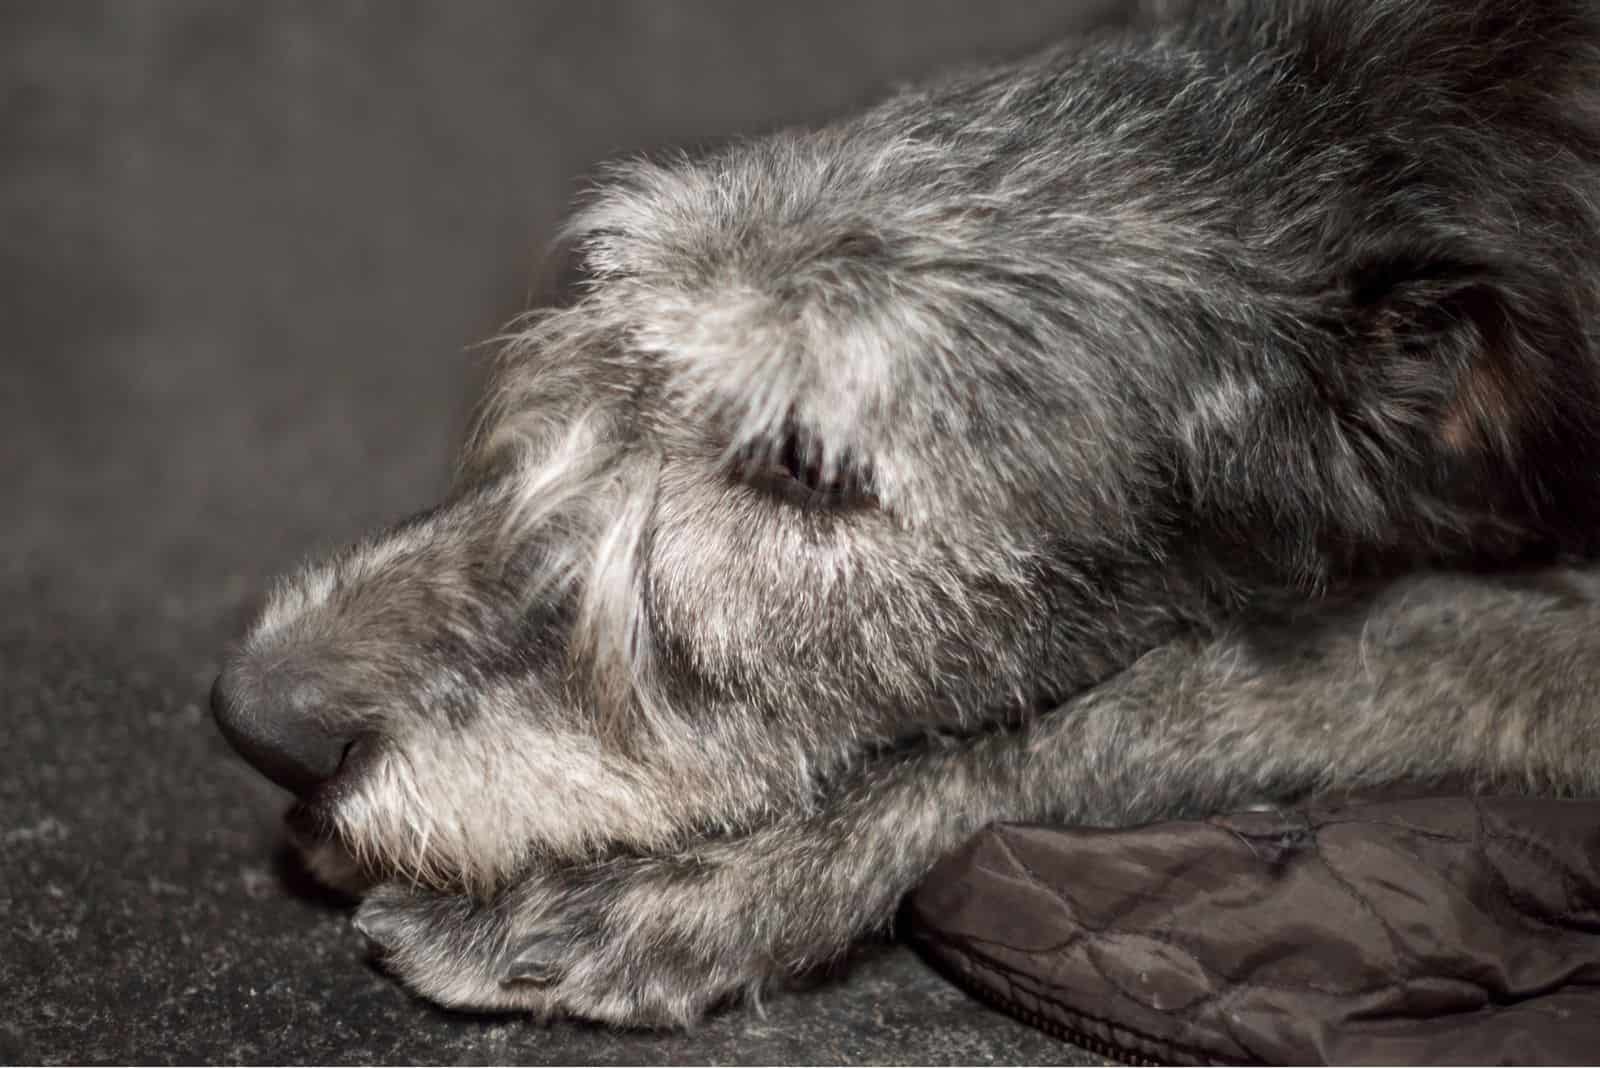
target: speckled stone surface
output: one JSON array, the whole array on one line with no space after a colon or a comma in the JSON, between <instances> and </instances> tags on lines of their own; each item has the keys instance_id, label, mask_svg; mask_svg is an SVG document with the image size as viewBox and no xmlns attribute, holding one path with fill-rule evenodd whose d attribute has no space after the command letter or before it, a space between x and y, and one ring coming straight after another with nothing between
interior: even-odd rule
<instances>
[{"instance_id":1,"label":"speckled stone surface","mask_svg":"<svg viewBox=\"0 0 1600 1068\"><path fill-rule=\"evenodd\" d=\"M842 111L891 83L953 63L1016 52L1117 12L1117 0L842 0L811 4L548 3L235 5L44 1L0 10L0 700L0 1062L935 1062L1078 1061L1080 1053L979 1007L901 948L870 955L833 981L720 1015L689 1035L629 1034L442 1013L410 997L371 966L342 909L307 893L280 854L277 820L285 799L229 753L210 723L204 700L222 645L240 629L266 580L301 557L429 503L442 485L475 381L470 348L523 306L540 249L596 160L645 147L703 141Z\"/></svg>"}]
</instances>

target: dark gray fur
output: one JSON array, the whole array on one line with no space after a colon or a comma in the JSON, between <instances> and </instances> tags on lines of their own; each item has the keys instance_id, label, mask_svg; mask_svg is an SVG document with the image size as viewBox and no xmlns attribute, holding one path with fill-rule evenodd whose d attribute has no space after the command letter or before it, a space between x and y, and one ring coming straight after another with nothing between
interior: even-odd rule
<instances>
[{"instance_id":1,"label":"dark gray fur","mask_svg":"<svg viewBox=\"0 0 1600 1068\"><path fill-rule=\"evenodd\" d=\"M585 275L578 299L519 325L497 370L449 502L285 581L226 669L230 695L352 743L338 774L305 797L295 819L316 870L365 892L357 919L402 981L444 1004L572 1014L622 1024L687 1024L718 1002L828 961L888 922L901 895L966 834L997 818L1117 824L1332 789L1457 778L1481 788L1587 793L1600 787L1600 586L1590 569L1600 497L1600 23L1591 5L1565 0L1230 0L1181 25L1082 42L898 96L859 118L685 158L617 167L571 226Z\"/></svg>"}]
</instances>

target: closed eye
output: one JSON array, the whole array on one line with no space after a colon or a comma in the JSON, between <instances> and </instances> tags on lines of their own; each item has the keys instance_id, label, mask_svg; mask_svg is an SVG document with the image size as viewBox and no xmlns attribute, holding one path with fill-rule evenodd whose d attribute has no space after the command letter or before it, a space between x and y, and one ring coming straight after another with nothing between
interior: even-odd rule
<instances>
[{"instance_id":1,"label":"closed eye","mask_svg":"<svg viewBox=\"0 0 1600 1068\"><path fill-rule=\"evenodd\" d=\"M810 509L839 511L875 507L877 503L869 472L861 461L847 452L830 454L815 436L792 424L776 443L758 444L745 448L736 464L736 476L742 481L789 504Z\"/></svg>"}]
</instances>

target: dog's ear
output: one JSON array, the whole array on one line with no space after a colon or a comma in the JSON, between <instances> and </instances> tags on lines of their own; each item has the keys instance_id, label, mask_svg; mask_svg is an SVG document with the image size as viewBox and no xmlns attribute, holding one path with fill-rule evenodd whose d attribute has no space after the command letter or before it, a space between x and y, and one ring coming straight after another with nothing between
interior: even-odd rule
<instances>
[{"instance_id":1,"label":"dog's ear","mask_svg":"<svg viewBox=\"0 0 1600 1068\"><path fill-rule=\"evenodd\" d=\"M1271 355L1247 360L1251 376L1228 375L1197 391L1182 428L1181 450L1196 521L1203 530L1302 582L1321 582L1332 560L1371 558L1374 551L1432 558L1453 542L1476 547L1503 536L1509 548L1527 531L1547 524L1594 461L1592 421L1600 403L1588 338L1569 283L1550 272L1418 244L1370 249L1313 288L1295 327L1280 327L1264 347Z\"/></svg>"},{"instance_id":2,"label":"dog's ear","mask_svg":"<svg viewBox=\"0 0 1600 1068\"><path fill-rule=\"evenodd\" d=\"M1413 245L1369 252L1353 262L1329 296L1336 341L1346 345L1345 357L1330 367L1332 396L1342 398L1359 428L1390 448L1414 451L1433 462L1516 465L1539 442L1577 390L1590 393L1590 361L1581 357L1588 342L1564 283L1533 269Z\"/></svg>"}]
</instances>

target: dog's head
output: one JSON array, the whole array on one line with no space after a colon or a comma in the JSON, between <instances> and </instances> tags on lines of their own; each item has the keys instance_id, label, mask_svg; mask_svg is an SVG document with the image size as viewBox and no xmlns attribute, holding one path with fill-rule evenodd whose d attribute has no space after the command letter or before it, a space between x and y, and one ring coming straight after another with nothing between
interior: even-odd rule
<instances>
[{"instance_id":1,"label":"dog's head","mask_svg":"<svg viewBox=\"0 0 1600 1068\"><path fill-rule=\"evenodd\" d=\"M1086 49L898 99L851 124L736 146L706 159L621 168L572 226L586 276L576 301L521 324L499 363L448 502L283 581L218 682L215 701L222 727L253 763L303 797L299 821L370 869L487 887L533 859L619 846L646 849L798 804L842 762L929 726L963 727L1015 717L1100 679L1172 632L1263 590L1317 586L1350 562L1467 544L1514 513L1508 471L1558 415L1540 373L1569 393L1590 390L1546 358L1556 341L1585 345L1563 244L1514 240L1519 225L1584 209L1568 170L1551 170L1547 134L1518 143L1509 104L1476 128L1410 107L1371 57L1330 87L1311 61L1207 70L1171 43ZM1497 167L1526 186L1485 206L1466 160L1492 136ZM1424 157L1382 123L1434 124ZM1356 93L1369 96L1366 126L1346 115ZM1456 92L1420 76L1405 92Z\"/></svg>"},{"instance_id":2,"label":"dog's head","mask_svg":"<svg viewBox=\"0 0 1600 1068\"><path fill-rule=\"evenodd\" d=\"M215 699L225 731L255 764L306 799L296 819L316 838L331 830L365 865L402 868L430 879L491 883L539 853L570 854L621 844L644 849L797 802L844 761L930 725L956 727L1030 710L1042 697L1076 689L1126 660L1130 641L1108 604L1143 592L1149 555L1140 502L1161 478L1155 456L1118 455L1155 417L1109 366L1046 358L1056 342L1108 353L1111 324L1093 344L1040 277L961 248L993 224L957 209L925 232L875 212L864 189L778 189L782 182L822 180L793 171L792 151L820 151L805 167L828 167L819 146L780 141L728 157L750 171L729 181L714 164L635 168L616 179L576 224L588 278L576 302L521 324L500 358L447 502L283 580L218 682Z\"/></svg>"}]
</instances>

